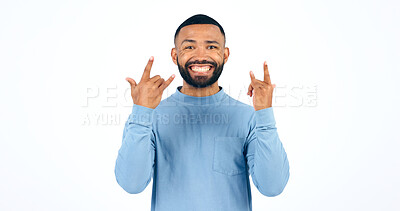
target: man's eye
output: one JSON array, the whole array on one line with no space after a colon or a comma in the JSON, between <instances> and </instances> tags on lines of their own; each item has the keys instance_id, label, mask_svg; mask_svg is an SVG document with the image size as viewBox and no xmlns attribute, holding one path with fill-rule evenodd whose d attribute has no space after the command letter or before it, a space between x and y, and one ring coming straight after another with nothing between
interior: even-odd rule
<instances>
[{"instance_id":1,"label":"man's eye","mask_svg":"<svg viewBox=\"0 0 400 211\"><path fill-rule=\"evenodd\" d=\"M183 49L193 49L193 46L188 46Z\"/></svg>"},{"instance_id":2,"label":"man's eye","mask_svg":"<svg viewBox=\"0 0 400 211\"><path fill-rule=\"evenodd\" d=\"M216 49L218 47L214 46L208 46L208 49Z\"/></svg>"}]
</instances>

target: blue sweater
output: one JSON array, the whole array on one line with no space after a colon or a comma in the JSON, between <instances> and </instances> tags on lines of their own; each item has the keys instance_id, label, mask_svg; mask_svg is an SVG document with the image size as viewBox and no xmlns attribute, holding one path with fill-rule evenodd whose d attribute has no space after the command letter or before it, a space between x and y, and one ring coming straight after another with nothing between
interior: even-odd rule
<instances>
[{"instance_id":1,"label":"blue sweater","mask_svg":"<svg viewBox=\"0 0 400 211\"><path fill-rule=\"evenodd\" d=\"M272 197L280 194L286 185L289 177L289 166L286 153L278 136L272 107L256 111L252 106L240 102L227 95L221 86L219 92L213 95L204 97L193 97L180 92L178 87L175 93L164 100L154 109L138 105L134 105L124 128L122 144L116 162L115 173L118 184L129 193L141 193L153 178L152 202L151 211L252 211L249 174L255 186L264 195Z\"/></svg>"}]
</instances>

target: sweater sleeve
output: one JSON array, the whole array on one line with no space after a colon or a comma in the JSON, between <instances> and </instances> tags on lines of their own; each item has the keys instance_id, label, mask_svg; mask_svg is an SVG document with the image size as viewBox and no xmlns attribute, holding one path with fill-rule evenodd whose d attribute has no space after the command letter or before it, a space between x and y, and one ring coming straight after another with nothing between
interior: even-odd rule
<instances>
[{"instance_id":1,"label":"sweater sleeve","mask_svg":"<svg viewBox=\"0 0 400 211\"><path fill-rule=\"evenodd\" d=\"M290 173L289 172L289 165L286 153L280 140L275 125L275 121L272 107L262 109L254 112L250 122L250 129L249 134L246 140L245 153L249 173L252 177L253 182L256 187L263 195L271 197L279 195L284 189L288 181Z\"/></svg>"},{"instance_id":2,"label":"sweater sleeve","mask_svg":"<svg viewBox=\"0 0 400 211\"><path fill-rule=\"evenodd\" d=\"M126 192L133 194L142 192L147 186L151 180L153 174L155 162L155 137L152 129L153 113L154 109L153 109L138 105L133 105L132 112L125 124L123 133L122 144L118 152L115 168L115 175L118 183Z\"/></svg>"}]
</instances>

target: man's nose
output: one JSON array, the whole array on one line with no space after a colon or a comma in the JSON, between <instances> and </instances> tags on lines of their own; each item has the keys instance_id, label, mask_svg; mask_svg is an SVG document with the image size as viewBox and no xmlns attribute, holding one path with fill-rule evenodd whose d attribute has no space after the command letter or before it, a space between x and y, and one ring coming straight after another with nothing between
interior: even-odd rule
<instances>
[{"instance_id":1,"label":"man's nose","mask_svg":"<svg viewBox=\"0 0 400 211\"><path fill-rule=\"evenodd\" d=\"M195 58L196 56L197 60L201 61L203 60L207 60L208 56L207 55L207 50L204 48L197 48L195 54Z\"/></svg>"}]
</instances>

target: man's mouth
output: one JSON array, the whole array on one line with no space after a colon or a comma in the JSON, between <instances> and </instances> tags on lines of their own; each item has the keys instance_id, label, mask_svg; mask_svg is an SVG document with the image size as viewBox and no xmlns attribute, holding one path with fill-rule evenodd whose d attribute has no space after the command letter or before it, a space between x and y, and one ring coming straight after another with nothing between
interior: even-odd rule
<instances>
[{"instance_id":1,"label":"man's mouth","mask_svg":"<svg viewBox=\"0 0 400 211\"><path fill-rule=\"evenodd\" d=\"M213 69L214 67L211 65L203 65L193 64L195 65L190 65L189 68L191 70L194 72L203 73L207 72Z\"/></svg>"}]
</instances>

